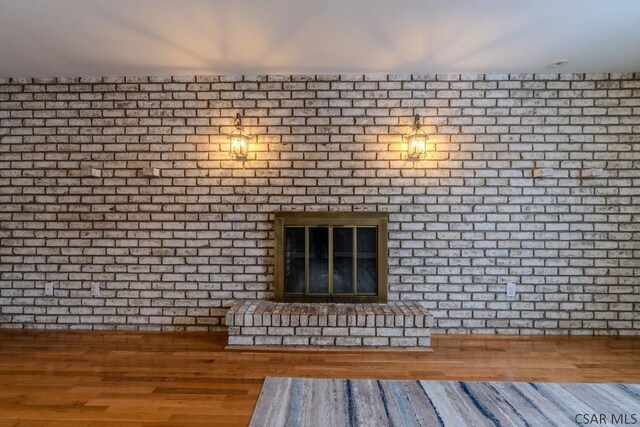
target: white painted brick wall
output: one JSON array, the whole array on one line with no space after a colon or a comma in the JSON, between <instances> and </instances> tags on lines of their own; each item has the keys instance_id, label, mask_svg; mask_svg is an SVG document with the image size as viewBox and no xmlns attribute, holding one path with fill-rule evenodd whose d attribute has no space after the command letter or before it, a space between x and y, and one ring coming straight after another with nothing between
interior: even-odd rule
<instances>
[{"instance_id":1,"label":"white painted brick wall","mask_svg":"<svg viewBox=\"0 0 640 427\"><path fill-rule=\"evenodd\" d=\"M640 73L635 74L246 76L20 79L0 81L0 327L162 330L207 330L223 328L225 309L237 298L271 298L273 276L273 212L294 210L389 211L389 299L422 302L436 316L435 332L549 334L639 334L640 322ZM417 164L401 159L402 139L417 112L422 115L438 151ZM238 111L250 132L259 136L247 163L229 160L226 136ZM505 299L506 281L518 282L518 299ZM44 297L44 283L54 281L55 296ZM101 283L101 297L91 297L91 282ZM159 178L139 172L158 168ZM541 177L535 170L554 170Z\"/></svg>"}]
</instances>

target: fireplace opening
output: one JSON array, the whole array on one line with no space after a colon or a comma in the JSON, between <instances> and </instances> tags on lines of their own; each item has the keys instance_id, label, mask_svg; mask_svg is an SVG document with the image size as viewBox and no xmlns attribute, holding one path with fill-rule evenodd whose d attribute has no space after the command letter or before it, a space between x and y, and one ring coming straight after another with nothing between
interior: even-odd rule
<instances>
[{"instance_id":1,"label":"fireplace opening","mask_svg":"<svg viewBox=\"0 0 640 427\"><path fill-rule=\"evenodd\" d=\"M387 302L387 214L383 213L291 212L275 214L275 297L279 301L314 302Z\"/></svg>"}]
</instances>

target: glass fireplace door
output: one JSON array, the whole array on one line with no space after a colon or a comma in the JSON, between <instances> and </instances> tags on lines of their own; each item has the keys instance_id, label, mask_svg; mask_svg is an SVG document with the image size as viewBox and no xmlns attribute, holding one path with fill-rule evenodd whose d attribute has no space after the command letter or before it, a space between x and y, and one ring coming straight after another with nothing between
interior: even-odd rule
<instances>
[{"instance_id":1,"label":"glass fireplace door","mask_svg":"<svg viewBox=\"0 0 640 427\"><path fill-rule=\"evenodd\" d=\"M284 295L300 295L330 297L335 295L348 296L377 296L377 269L378 265L377 246L377 227L321 226L311 226L307 227L291 226L284 228L284 245L285 249L284 260L285 269L284 282Z\"/></svg>"},{"instance_id":2,"label":"glass fireplace door","mask_svg":"<svg viewBox=\"0 0 640 427\"><path fill-rule=\"evenodd\" d=\"M355 251L353 234L354 236L355 228L349 227L335 227L332 229L333 239L333 292L337 294L350 294L354 293L355 274L354 262L355 260L354 255Z\"/></svg>"}]
</instances>

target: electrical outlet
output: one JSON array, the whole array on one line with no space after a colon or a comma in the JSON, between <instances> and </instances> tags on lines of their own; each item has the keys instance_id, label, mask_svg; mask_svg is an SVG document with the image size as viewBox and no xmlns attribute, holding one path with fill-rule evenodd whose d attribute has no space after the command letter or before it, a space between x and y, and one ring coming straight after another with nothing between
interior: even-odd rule
<instances>
[{"instance_id":1,"label":"electrical outlet","mask_svg":"<svg viewBox=\"0 0 640 427\"><path fill-rule=\"evenodd\" d=\"M517 287L515 282L508 282L507 285L507 290L506 294L508 299L516 299Z\"/></svg>"},{"instance_id":2,"label":"electrical outlet","mask_svg":"<svg viewBox=\"0 0 640 427\"><path fill-rule=\"evenodd\" d=\"M91 287L91 293L93 297L99 297L100 295L100 284L97 282L92 282Z\"/></svg>"},{"instance_id":3,"label":"electrical outlet","mask_svg":"<svg viewBox=\"0 0 640 427\"><path fill-rule=\"evenodd\" d=\"M53 282L46 282L45 285L45 290L44 292L45 296L54 296L54 291Z\"/></svg>"}]
</instances>

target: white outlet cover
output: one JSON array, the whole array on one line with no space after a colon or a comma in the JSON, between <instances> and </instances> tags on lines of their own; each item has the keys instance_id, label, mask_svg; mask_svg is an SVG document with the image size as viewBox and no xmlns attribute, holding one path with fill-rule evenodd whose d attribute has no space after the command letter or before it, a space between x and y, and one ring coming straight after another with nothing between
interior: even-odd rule
<instances>
[{"instance_id":1,"label":"white outlet cover","mask_svg":"<svg viewBox=\"0 0 640 427\"><path fill-rule=\"evenodd\" d=\"M54 296L54 291L53 282L46 282L45 285L45 296Z\"/></svg>"},{"instance_id":2,"label":"white outlet cover","mask_svg":"<svg viewBox=\"0 0 640 427\"><path fill-rule=\"evenodd\" d=\"M514 282L508 282L507 285L507 290L506 295L507 293L507 298L511 299L515 299L517 290L516 283Z\"/></svg>"},{"instance_id":3,"label":"white outlet cover","mask_svg":"<svg viewBox=\"0 0 640 427\"><path fill-rule=\"evenodd\" d=\"M100 296L100 284L96 282L93 282L91 285L91 292L92 296L96 297Z\"/></svg>"}]
</instances>

